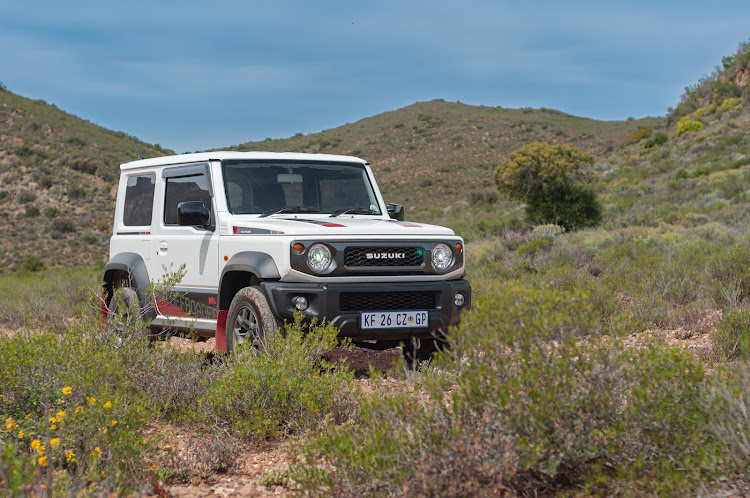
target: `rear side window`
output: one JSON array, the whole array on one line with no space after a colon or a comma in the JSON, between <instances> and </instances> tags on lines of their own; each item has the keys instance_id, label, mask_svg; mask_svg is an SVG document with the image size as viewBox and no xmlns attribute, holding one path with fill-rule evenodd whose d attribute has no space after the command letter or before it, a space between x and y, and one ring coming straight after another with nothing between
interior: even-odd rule
<instances>
[{"instance_id":1,"label":"rear side window","mask_svg":"<svg viewBox=\"0 0 750 498\"><path fill-rule=\"evenodd\" d=\"M128 177L125 195L123 214L123 224L127 226L150 226L152 222L153 202L154 198L155 178L154 174L143 175Z\"/></svg>"},{"instance_id":2,"label":"rear side window","mask_svg":"<svg viewBox=\"0 0 750 498\"><path fill-rule=\"evenodd\" d=\"M199 201L203 202L207 209L212 210L211 196L206 175L191 175L182 177L172 177L166 178L166 189L165 198L164 221L164 225L177 225L177 208L180 202L195 201Z\"/></svg>"}]
</instances>

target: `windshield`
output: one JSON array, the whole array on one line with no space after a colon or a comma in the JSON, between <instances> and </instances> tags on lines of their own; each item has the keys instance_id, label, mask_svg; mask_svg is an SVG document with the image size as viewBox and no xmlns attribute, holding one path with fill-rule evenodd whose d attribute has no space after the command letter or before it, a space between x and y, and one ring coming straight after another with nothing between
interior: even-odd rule
<instances>
[{"instance_id":1,"label":"windshield","mask_svg":"<svg viewBox=\"0 0 750 498\"><path fill-rule=\"evenodd\" d=\"M229 210L233 214L259 214L267 216L275 214L298 213L342 213L380 215L381 211L364 165L352 163L310 162L224 160L222 164L225 189Z\"/></svg>"}]
</instances>

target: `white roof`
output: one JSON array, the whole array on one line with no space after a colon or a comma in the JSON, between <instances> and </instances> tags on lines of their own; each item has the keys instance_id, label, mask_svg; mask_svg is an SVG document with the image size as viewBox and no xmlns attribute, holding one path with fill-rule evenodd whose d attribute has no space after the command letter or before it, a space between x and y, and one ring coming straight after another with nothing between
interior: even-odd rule
<instances>
[{"instance_id":1,"label":"white roof","mask_svg":"<svg viewBox=\"0 0 750 498\"><path fill-rule=\"evenodd\" d=\"M242 152L219 151L215 152L209 152L175 155L138 160L125 163L120 166L122 170L130 169L201 162L213 160L237 159L256 160L280 160L354 162L362 164L368 164L365 160L356 157L330 154L314 154L286 152L282 153L272 152Z\"/></svg>"}]
</instances>

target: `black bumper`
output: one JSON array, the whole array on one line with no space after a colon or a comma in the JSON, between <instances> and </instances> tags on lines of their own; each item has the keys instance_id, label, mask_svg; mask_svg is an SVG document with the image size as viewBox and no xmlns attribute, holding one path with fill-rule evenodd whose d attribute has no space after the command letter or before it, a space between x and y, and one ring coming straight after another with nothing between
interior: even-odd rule
<instances>
[{"instance_id":1,"label":"black bumper","mask_svg":"<svg viewBox=\"0 0 750 498\"><path fill-rule=\"evenodd\" d=\"M399 340L415 337L428 337L438 330L447 331L448 327L460 322L460 313L471 306L471 287L467 280L455 280L431 282L347 283L325 284L266 282L261 284L275 315L281 319L292 320L295 309L292 301L295 296L305 297L310 305L303 313L306 318L317 317L335 325L340 331L342 336L365 340ZM401 311L415 310L428 310L429 324L426 328L369 329L360 329L360 316L363 311ZM459 293L464 296L464 304L458 308L455 303L455 296Z\"/></svg>"}]
</instances>

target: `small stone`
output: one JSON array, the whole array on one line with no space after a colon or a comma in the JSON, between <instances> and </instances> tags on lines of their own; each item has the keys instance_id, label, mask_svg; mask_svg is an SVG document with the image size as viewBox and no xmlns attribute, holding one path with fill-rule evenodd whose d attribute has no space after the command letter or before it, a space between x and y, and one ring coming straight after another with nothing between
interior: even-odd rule
<instances>
[{"instance_id":1,"label":"small stone","mask_svg":"<svg viewBox=\"0 0 750 498\"><path fill-rule=\"evenodd\" d=\"M254 494L255 490L255 486L253 486L250 482L239 489L237 492L238 495L244 497L252 496Z\"/></svg>"}]
</instances>

